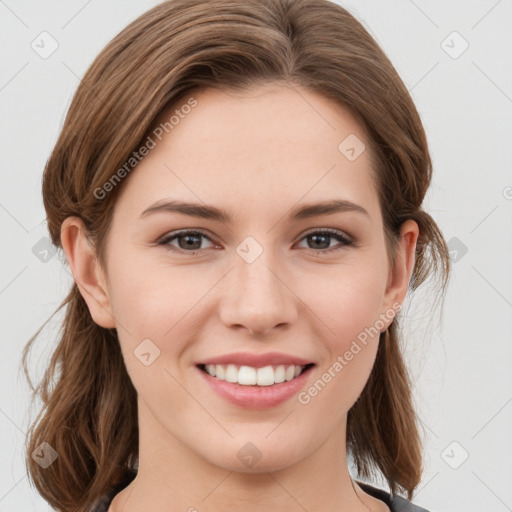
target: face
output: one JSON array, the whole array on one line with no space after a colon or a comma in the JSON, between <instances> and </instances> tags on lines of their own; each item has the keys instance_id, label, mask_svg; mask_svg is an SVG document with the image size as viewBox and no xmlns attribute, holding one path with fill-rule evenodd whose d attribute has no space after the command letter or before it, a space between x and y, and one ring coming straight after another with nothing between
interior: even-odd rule
<instances>
[{"instance_id":1,"label":"face","mask_svg":"<svg viewBox=\"0 0 512 512\"><path fill-rule=\"evenodd\" d=\"M370 164L369 140L349 111L306 89L267 84L239 94L209 90L192 95L198 103L162 138L129 176L117 201L106 246L105 305L117 330L126 366L138 394L140 436L161 439L161 446L178 444L201 459L230 470L252 472L239 455L244 450L262 454L257 471L282 469L307 457L324 444L327 439L344 433L347 412L362 392L375 359L380 333L391 323L396 304L404 299L412 262L399 276L392 273L387 257L381 213ZM242 353L257 355L277 352L315 364L300 376L300 385L292 389L289 382L274 385L293 390L276 404L269 398L271 386L250 387L249 394L230 400L213 389L210 378L197 365L214 357ZM189 203L222 211L225 217L194 215L154 206L171 201ZM358 206L328 210L303 210L307 206L344 200ZM88 301L95 320L109 324L104 311L95 313L95 301ZM254 397L259 389L267 400ZM249 388L223 382L230 387Z\"/></svg>"}]
</instances>

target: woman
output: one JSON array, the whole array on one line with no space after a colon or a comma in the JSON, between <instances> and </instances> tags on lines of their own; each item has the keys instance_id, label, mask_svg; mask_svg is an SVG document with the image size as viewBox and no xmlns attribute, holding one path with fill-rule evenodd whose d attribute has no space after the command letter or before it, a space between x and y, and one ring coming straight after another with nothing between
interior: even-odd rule
<instances>
[{"instance_id":1,"label":"woman","mask_svg":"<svg viewBox=\"0 0 512 512\"><path fill-rule=\"evenodd\" d=\"M57 510L82 511L199 510L422 511L410 501L421 479L422 456L409 379L399 347L398 323L404 298L428 278L437 274L444 294L449 274L448 250L437 224L421 207L433 173L425 135L417 110L396 71L375 41L346 10L326 0L172 0L156 6L129 25L100 53L80 84L44 173L43 196L52 242L64 251L76 282L60 307L67 307L60 341L43 380L35 391L46 403L27 436L27 460L30 476L41 495ZM389 484L389 492L351 478L347 461L350 455L359 477L369 478L380 472Z\"/></svg>"}]
</instances>

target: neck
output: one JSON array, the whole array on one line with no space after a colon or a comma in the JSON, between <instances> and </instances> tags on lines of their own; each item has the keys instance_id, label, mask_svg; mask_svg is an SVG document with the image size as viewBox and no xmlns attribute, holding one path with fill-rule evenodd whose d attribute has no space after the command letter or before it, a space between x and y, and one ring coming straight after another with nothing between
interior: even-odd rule
<instances>
[{"instance_id":1,"label":"neck","mask_svg":"<svg viewBox=\"0 0 512 512\"><path fill-rule=\"evenodd\" d=\"M214 441L219 433L213 432L211 443L206 442L207 454L199 447L189 446L185 440L180 440L154 419L141 402L139 406L139 415L144 417L144 422L139 421L139 464L136 479L114 498L109 512L132 512L150 509L154 512L217 512L260 511L263 504L268 512L292 511L353 512L367 512L372 509L372 503L359 487L353 485L348 469L346 453L346 420L319 446L309 446L309 455L299 460L294 460L291 454L284 458L270 452L268 443L261 453L254 445L247 445L247 436L231 437L224 432L225 440L232 450ZM240 464L239 456L242 452L257 457L249 458L247 468ZM219 444L221 452L231 451L232 457L220 456L215 451L215 444ZM207 460L208 454L217 460Z\"/></svg>"}]
</instances>

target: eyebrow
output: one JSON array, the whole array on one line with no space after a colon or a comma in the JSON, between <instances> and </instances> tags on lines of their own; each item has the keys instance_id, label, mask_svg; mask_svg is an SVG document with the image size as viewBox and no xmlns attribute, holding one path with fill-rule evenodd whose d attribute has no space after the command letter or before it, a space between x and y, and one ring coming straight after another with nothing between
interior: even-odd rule
<instances>
[{"instance_id":1,"label":"eyebrow","mask_svg":"<svg viewBox=\"0 0 512 512\"><path fill-rule=\"evenodd\" d=\"M211 205L173 200L160 200L149 207L142 212L140 217L143 218L155 213L176 213L228 223L232 221L232 217L229 213ZM340 199L311 204L300 205L291 210L286 217L288 221L300 220L323 215L329 215L342 212L354 212L363 214L369 217L369 213L366 209L359 205L350 201Z\"/></svg>"}]
</instances>

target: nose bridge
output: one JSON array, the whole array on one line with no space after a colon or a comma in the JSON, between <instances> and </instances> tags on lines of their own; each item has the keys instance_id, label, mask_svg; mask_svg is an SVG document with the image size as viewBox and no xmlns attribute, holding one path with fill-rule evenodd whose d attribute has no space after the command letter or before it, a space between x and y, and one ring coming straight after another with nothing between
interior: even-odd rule
<instances>
[{"instance_id":1,"label":"nose bridge","mask_svg":"<svg viewBox=\"0 0 512 512\"><path fill-rule=\"evenodd\" d=\"M296 307L294 303L294 295L287 287L282 262L278 261L277 252L265 247L249 236L237 248L233 260L233 270L230 274L226 289L226 293L222 300L222 318L226 325L242 325L254 332L259 331L265 331L277 325L292 322L296 315Z\"/></svg>"}]
</instances>

